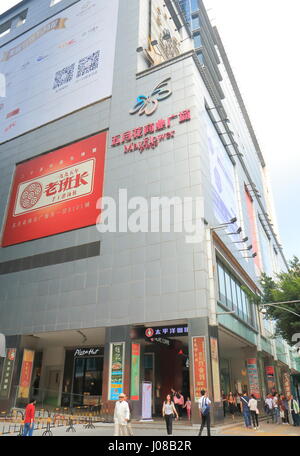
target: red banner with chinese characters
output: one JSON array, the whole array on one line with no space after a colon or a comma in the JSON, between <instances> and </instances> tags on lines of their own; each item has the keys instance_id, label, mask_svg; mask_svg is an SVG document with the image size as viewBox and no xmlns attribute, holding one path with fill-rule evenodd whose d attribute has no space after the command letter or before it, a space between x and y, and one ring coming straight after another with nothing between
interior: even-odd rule
<instances>
[{"instance_id":1,"label":"red banner with chinese characters","mask_svg":"<svg viewBox=\"0 0 300 456\"><path fill-rule=\"evenodd\" d=\"M201 389L207 390L207 368L205 346L205 337L193 337L193 356L194 378L194 392L195 400L199 400L201 396Z\"/></svg>"},{"instance_id":2,"label":"red banner with chinese characters","mask_svg":"<svg viewBox=\"0 0 300 456\"><path fill-rule=\"evenodd\" d=\"M19 392L18 397L23 398L28 398L29 396L33 366L35 352L31 350L24 349L23 359L20 378L19 387Z\"/></svg>"},{"instance_id":3,"label":"red banner with chinese characters","mask_svg":"<svg viewBox=\"0 0 300 456\"><path fill-rule=\"evenodd\" d=\"M5 226L2 238L2 246L7 246L96 224L100 211L95 207L98 200L102 195L107 132L102 133L17 165L15 173Z\"/></svg>"}]
</instances>

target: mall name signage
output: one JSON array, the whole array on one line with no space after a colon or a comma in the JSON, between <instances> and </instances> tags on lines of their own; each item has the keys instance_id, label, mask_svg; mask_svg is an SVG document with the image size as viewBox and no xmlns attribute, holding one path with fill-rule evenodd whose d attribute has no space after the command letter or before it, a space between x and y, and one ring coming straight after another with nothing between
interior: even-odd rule
<instances>
[{"instance_id":1,"label":"mall name signage","mask_svg":"<svg viewBox=\"0 0 300 456\"><path fill-rule=\"evenodd\" d=\"M79 348L74 351L74 357L92 356L95 356L100 354L100 349L98 348L89 348L85 349Z\"/></svg>"},{"instance_id":2,"label":"mall name signage","mask_svg":"<svg viewBox=\"0 0 300 456\"><path fill-rule=\"evenodd\" d=\"M186 336L188 333L188 325L182 325L180 326L170 326L164 327L146 328L145 333L146 340L147 339L152 339L164 337L171 337Z\"/></svg>"},{"instance_id":3,"label":"mall name signage","mask_svg":"<svg viewBox=\"0 0 300 456\"><path fill-rule=\"evenodd\" d=\"M124 152L125 154L136 151L140 151L141 154L145 150L153 149L157 148L160 143L175 137L176 130L173 129L175 119L178 119L179 124L186 122L191 120L191 114L190 110L184 110L177 114L173 114L166 119L160 119L153 123L148 124L142 127L138 127L134 129L112 137L111 147L124 146Z\"/></svg>"}]
</instances>

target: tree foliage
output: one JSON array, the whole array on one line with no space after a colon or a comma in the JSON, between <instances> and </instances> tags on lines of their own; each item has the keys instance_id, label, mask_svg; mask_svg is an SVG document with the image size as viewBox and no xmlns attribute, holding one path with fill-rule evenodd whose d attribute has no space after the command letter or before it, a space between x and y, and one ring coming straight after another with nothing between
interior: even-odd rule
<instances>
[{"instance_id":1,"label":"tree foliage","mask_svg":"<svg viewBox=\"0 0 300 456\"><path fill-rule=\"evenodd\" d=\"M263 291L262 303L272 303L290 301L300 300L300 261L295 255L289 263L289 271L278 274L276 280L275 280L262 273L261 280ZM266 311L265 315L267 319L276 320L276 335L281 337L286 340L289 344L293 344L293 335L300 332L300 318L288 311L294 312L300 316L300 303L295 303L293 304L280 304L280 308L273 306L265 306Z\"/></svg>"}]
</instances>

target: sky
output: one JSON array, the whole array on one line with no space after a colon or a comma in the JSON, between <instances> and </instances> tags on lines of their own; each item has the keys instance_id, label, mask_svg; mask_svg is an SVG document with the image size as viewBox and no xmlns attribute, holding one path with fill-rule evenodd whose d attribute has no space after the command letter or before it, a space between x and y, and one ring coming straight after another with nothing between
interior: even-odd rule
<instances>
[{"instance_id":1,"label":"sky","mask_svg":"<svg viewBox=\"0 0 300 456\"><path fill-rule=\"evenodd\" d=\"M218 28L246 106L263 154L269 170L281 239L286 257L290 259L294 255L300 256L300 243L298 237L300 230L300 181L299 176L300 160L298 131L300 132L299 114L300 102L300 67L299 54L300 32L299 24L300 0L286 0L283 4L282 0L204 0L210 19ZM0 14L20 1L14 0L0 0Z\"/></svg>"}]
</instances>

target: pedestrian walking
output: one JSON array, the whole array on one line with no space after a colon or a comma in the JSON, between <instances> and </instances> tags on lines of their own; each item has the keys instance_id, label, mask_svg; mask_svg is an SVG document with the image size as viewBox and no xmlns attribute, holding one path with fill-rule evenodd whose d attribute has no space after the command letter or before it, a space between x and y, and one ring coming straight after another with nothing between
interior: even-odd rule
<instances>
[{"instance_id":1,"label":"pedestrian walking","mask_svg":"<svg viewBox=\"0 0 300 456\"><path fill-rule=\"evenodd\" d=\"M177 421L178 419L178 414L174 403L171 399L171 395L169 394L168 394L165 401L164 401L162 409L162 415L165 419L166 424L167 432L168 435L172 435L172 425L174 416L176 416Z\"/></svg>"},{"instance_id":2,"label":"pedestrian walking","mask_svg":"<svg viewBox=\"0 0 300 456\"><path fill-rule=\"evenodd\" d=\"M269 393L266 398L265 401L265 411L267 415L267 422L269 425L270 416L273 424L274 422L274 415L273 400L272 395Z\"/></svg>"},{"instance_id":3,"label":"pedestrian walking","mask_svg":"<svg viewBox=\"0 0 300 456\"><path fill-rule=\"evenodd\" d=\"M241 397L242 415L243 413L243 415L246 428L251 428L251 418L249 404L250 399L245 391Z\"/></svg>"},{"instance_id":4,"label":"pedestrian walking","mask_svg":"<svg viewBox=\"0 0 300 456\"><path fill-rule=\"evenodd\" d=\"M122 393L119 396L119 400L117 401L115 405L114 416L114 421L115 427L114 432L114 436L124 436L128 435L128 430L127 425L128 421L130 418L130 412L128 403L125 400L125 395L126 394Z\"/></svg>"},{"instance_id":5,"label":"pedestrian walking","mask_svg":"<svg viewBox=\"0 0 300 456\"><path fill-rule=\"evenodd\" d=\"M291 395L290 398L290 404L289 404L293 422L294 427L295 426L300 426L300 410L298 402L294 399L293 395Z\"/></svg>"},{"instance_id":6,"label":"pedestrian walking","mask_svg":"<svg viewBox=\"0 0 300 456\"><path fill-rule=\"evenodd\" d=\"M254 394L253 395L252 393L251 398L248 404L249 405L250 413L252 420L253 426L255 430L259 428L258 415L259 415L258 404L256 398Z\"/></svg>"},{"instance_id":7,"label":"pedestrian walking","mask_svg":"<svg viewBox=\"0 0 300 456\"><path fill-rule=\"evenodd\" d=\"M234 419L235 412L236 410L236 401L234 395L230 392L227 399L228 404L229 408L229 413L231 414L233 421Z\"/></svg>"},{"instance_id":8,"label":"pedestrian walking","mask_svg":"<svg viewBox=\"0 0 300 456\"><path fill-rule=\"evenodd\" d=\"M134 436L131 424L131 420L133 409L132 403L131 401L125 393L125 400L128 404L130 415L130 417L128 421L127 422L127 427L128 435L130 436Z\"/></svg>"},{"instance_id":9,"label":"pedestrian walking","mask_svg":"<svg viewBox=\"0 0 300 456\"><path fill-rule=\"evenodd\" d=\"M192 420L191 419L191 406L192 404L190 399L188 396L187 400L184 405L183 408L186 408L188 421Z\"/></svg>"},{"instance_id":10,"label":"pedestrian walking","mask_svg":"<svg viewBox=\"0 0 300 456\"><path fill-rule=\"evenodd\" d=\"M223 389L221 394L222 396L223 409L224 419L226 415L227 401L227 396L224 391Z\"/></svg>"},{"instance_id":11,"label":"pedestrian walking","mask_svg":"<svg viewBox=\"0 0 300 456\"><path fill-rule=\"evenodd\" d=\"M202 434L203 429L206 424L207 428L207 436L210 436L210 410L211 402L208 396L208 394L205 390L201 390L201 397L199 400L199 413L201 417L202 423L201 421L201 426L199 432L199 436L203 435Z\"/></svg>"},{"instance_id":12,"label":"pedestrian walking","mask_svg":"<svg viewBox=\"0 0 300 456\"><path fill-rule=\"evenodd\" d=\"M27 405L25 409L24 427L23 436L32 436L33 434L34 428L35 410L36 400L32 399L31 399L29 403Z\"/></svg>"},{"instance_id":13,"label":"pedestrian walking","mask_svg":"<svg viewBox=\"0 0 300 456\"><path fill-rule=\"evenodd\" d=\"M182 408L184 404L184 398L180 391L178 391L174 396L174 402L177 412L179 419L180 420L182 416Z\"/></svg>"},{"instance_id":14,"label":"pedestrian walking","mask_svg":"<svg viewBox=\"0 0 300 456\"><path fill-rule=\"evenodd\" d=\"M273 402L274 416L275 424L280 424L280 417L279 400L279 395L278 393L274 393L273 398Z\"/></svg>"},{"instance_id":15,"label":"pedestrian walking","mask_svg":"<svg viewBox=\"0 0 300 456\"><path fill-rule=\"evenodd\" d=\"M280 416L284 424L288 424L289 422L289 417L288 402L287 398L283 395L282 396L281 394L279 403L280 411Z\"/></svg>"},{"instance_id":16,"label":"pedestrian walking","mask_svg":"<svg viewBox=\"0 0 300 456\"><path fill-rule=\"evenodd\" d=\"M236 406L239 413L242 414L241 407L241 397L240 399L241 394L239 393L237 393L236 396Z\"/></svg>"}]
</instances>

